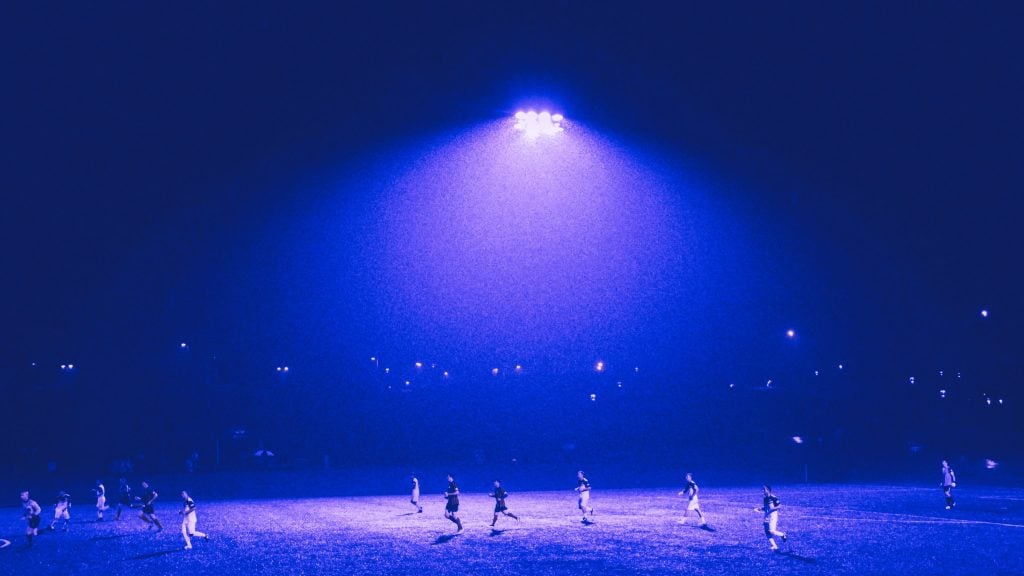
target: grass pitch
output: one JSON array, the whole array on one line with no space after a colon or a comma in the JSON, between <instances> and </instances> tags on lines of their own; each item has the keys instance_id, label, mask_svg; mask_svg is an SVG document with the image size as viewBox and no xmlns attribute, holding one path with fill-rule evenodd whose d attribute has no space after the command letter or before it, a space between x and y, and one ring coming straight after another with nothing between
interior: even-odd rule
<instances>
[{"instance_id":1,"label":"grass pitch","mask_svg":"<svg viewBox=\"0 0 1024 576\"><path fill-rule=\"evenodd\" d=\"M211 541L194 541L192 551L184 551L176 500L163 500L156 510L165 527L159 534L148 531L135 510L119 521L95 522L93 507L76 503L70 531L43 532L27 550L19 509L7 509L0 521L0 537L12 543L0 549L0 574L128 575L207 574L250 576L273 574L671 574L743 576L749 574L1024 574L1024 491L1007 489L959 489L957 508L946 511L939 488L845 485L811 486L777 486L782 505L778 527L790 535L781 553L771 553L761 527L760 488L702 488L701 501L711 529L698 528L694 517L679 523L686 505L673 488L638 490L595 490L591 502L597 512L593 524L580 523L574 492L512 492L507 504L523 521L502 517L491 530L493 501L482 492L462 494L461 513L466 532L455 536L455 526L443 518L443 496L424 492L420 515L403 495L320 499L204 501L198 493L198 529L211 535ZM44 508L44 528L53 512Z\"/></svg>"}]
</instances>

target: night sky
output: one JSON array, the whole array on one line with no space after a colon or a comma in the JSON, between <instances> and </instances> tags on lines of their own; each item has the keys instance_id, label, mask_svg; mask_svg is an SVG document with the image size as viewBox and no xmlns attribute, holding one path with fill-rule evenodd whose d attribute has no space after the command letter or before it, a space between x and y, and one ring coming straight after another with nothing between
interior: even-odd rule
<instances>
[{"instance_id":1,"label":"night sky","mask_svg":"<svg viewBox=\"0 0 1024 576\"><path fill-rule=\"evenodd\" d=\"M1014 2L642 3L581 2L18 3L2 9L2 178L3 304L0 309L4 434L17 436L60 397L74 408L24 444L19 467L50 459L103 463L175 439L160 457L168 461L240 426L288 452L401 462L401 445L438 430L489 430L537 453L579 443L581 457L599 459L602 450L558 428L559 418L604 409L588 440L686 435L709 451L743 451L750 437L720 432L765 411L795 411L799 430L772 429L761 441L804 433L868 453L923 444L928 454L968 457L1021 455L1006 436L1019 433L1023 280L1020 269L1024 134L1024 6ZM510 126L513 112L531 105L566 114L561 141L524 144ZM183 434L168 411L193 400L206 420ZM424 453L425 459L452 460L481 447L468 439ZM955 425L969 431L949 447L934 427ZM1008 403L998 418L974 407L987 396ZM959 393L957 410L935 406L938 389ZM618 382L643 392L617 396ZM387 385L412 389L390 397Z\"/></svg>"}]
</instances>

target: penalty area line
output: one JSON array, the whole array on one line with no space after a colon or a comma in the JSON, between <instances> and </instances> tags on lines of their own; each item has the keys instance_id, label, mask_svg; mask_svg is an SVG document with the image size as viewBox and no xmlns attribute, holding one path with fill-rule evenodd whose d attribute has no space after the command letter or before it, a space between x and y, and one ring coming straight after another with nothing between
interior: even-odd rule
<instances>
[{"instance_id":1,"label":"penalty area line","mask_svg":"<svg viewBox=\"0 0 1024 576\"><path fill-rule=\"evenodd\" d=\"M891 523L891 522L917 524L970 525L988 525L1013 528L1024 528L1024 525L976 520L915 519L889 518L866 518L862 517L854 518L848 518L824 516L802 516L805 518L809 518L825 520L844 520L854 522L861 522L865 521Z\"/></svg>"}]
</instances>

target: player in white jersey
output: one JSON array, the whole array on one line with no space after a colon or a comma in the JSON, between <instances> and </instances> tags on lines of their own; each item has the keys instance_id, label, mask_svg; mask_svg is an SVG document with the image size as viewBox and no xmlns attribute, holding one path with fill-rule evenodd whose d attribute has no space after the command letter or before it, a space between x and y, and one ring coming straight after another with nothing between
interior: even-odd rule
<instances>
[{"instance_id":1,"label":"player in white jersey","mask_svg":"<svg viewBox=\"0 0 1024 576\"><path fill-rule=\"evenodd\" d=\"M686 481L686 485L683 490L678 493L679 496L686 496L688 500L687 503L687 508L680 523L685 523L690 511L694 511L698 518L700 527L705 527L707 523L705 518L700 509L698 494L699 488L693 479L692 473L687 473L685 477Z\"/></svg>"},{"instance_id":2,"label":"player in white jersey","mask_svg":"<svg viewBox=\"0 0 1024 576\"><path fill-rule=\"evenodd\" d=\"M417 513L422 513L423 511L422 507L418 504L420 496L420 488L418 479L415 475L411 475L411 480L412 484L411 489L411 497L410 501L413 506L417 508Z\"/></svg>"},{"instance_id":3,"label":"player in white jersey","mask_svg":"<svg viewBox=\"0 0 1024 576\"><path fill-rule=\"evenodd\" d=\"M591 486L583 471L579 470L577 474L578 485L574 490L578 495L578 508L582 513L582 522L586 523L588 521L587 514L589 513L592 520L594 513L593 508L589 506L589 501L591 493Z\"/></svg>"},{"instance_id":4,"label":"player in white jersey","mask_svg":"<svg viewBox=\"0 0 1024 576\"><path fill-rule=\"evenodd\" d=\"M71 508L70 495L62 489L59 493L55 501L54 510L54 516L49 529L51 531L55 530L56 524L63 519L62 531L68 531L70 522L70 510Z\"/></svg>"},{"instance_id":5,"label":"player in white jersey","mask_svg":"<svg viewBox=\"0 0 1024 576\"><path fill-rule=\"evenodd\" d=\"M181 527L182 534L185 541L185 550L192 550L191 536L200 537L209 542L209 536L202 532L196 531L196 505L187 492L183 490L180 495L183 499L183 509L178 513L183 516Z\"/></svg>"},{"instance_id":6,"label":"player in white jersey","mask_svg":"<svg viewBox=\"0 0 1024 576\"><path fill-rule=\"evenodd\" d=\"M777 530L778 512L781 506L780 501L773 493L771 486L764 484L763 489L764 498L762 507L755 508L755 511L764 512L764 518L763 527L772 551L778 551L779 548L775 541L774 537L780 537L784 543L788 540L786 533Z\"/></svg>"},{"instance_id":7,"label":"player in white jersey","mask_svg":"<svg viewBox=\"0 0 1024 576\"><path fill-rule=\"evenodd\" d=\"M96 485L93 489L97 499L96 503L97 515L97 521L103 521L104 517L104 512L110 508L106 504L105 488L101 480L97 480Z\"/></svg>"},{"instance_id":8,"label":"player in white jersey","mask_svg":"<svg viewBox=\"0 0 1024 576\"><path fill-rule=\"evenodd\" d=\"M941 469L943 478L941 485L944 493L946 505L946 509L949 510L955 507L955 500L952 494L952 489L956 487L956 477L954 472L946 460L943 460Z\"/></svg>"}]
</instances>

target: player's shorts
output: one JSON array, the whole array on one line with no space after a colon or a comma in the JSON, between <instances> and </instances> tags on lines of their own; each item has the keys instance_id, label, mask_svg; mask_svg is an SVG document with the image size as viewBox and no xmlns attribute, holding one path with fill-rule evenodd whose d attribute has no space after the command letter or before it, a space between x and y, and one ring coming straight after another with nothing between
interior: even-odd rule
<instances>
[{"instance_id":1,"label":"player's shorts","mask_svg":"<svg viewBox=\"0 0 1024 576\"><path fill-rule=\"evenodd\" d=\"M28 526L33 529L38 528L41 522L41 515L31 515L28 520Z\"/></svg>"},{"instance_id":2,"label":"player's shorts","mask_svg":"<svg viewBox=\"0 0 1024 576\"><path fill-rule=\"evenodd\" d=\"M414 504L418 504L418 501L420 497L420 493L419 490L414 490L412 493L410 502Z\"/></svg>"},{"instance_id":3,"label":"player's shorts","mask_svg":"<svg viewBox=\"0 0 1024 576\"><path fill-rule=\"evenodd\" d=\"M459 504L458 500L452 500L450 499L446 505L446 512L457 512L459 508Z\"/></svg>"},{"instance_id":4,"label":"player's shorts","mask_svg":"<svg viewBox=\"0 0 1024 576\"><path fill-rule=\"evenodd\" d=\"M62 519L68 520L70 518L69 509L68 505L55 508L54 517L55 520Z\"/></svg>"},{"instance_id":5,"label":"player's shorts","mask_svg":"<svg viewBox=\"0 0 1024 576\"><path fill-rule=\"evenodd\" d=\"M695 496L695 497L689 500L687 506L687 510L698 510L699 508L699 504L698 497Z\"/></svg>"},{"instance_id":6,"label":"player's shorts","mask_svg":"<svg viewBox=\"0 0 1024 576\"><path fill-rule=\"evenodd\" d=\"M590 491L584 491L579 494L578 506L581 510L588 505L590 497Z\"/></svg>"},{"instance_id":7,"label":"player's shorts","mask_svg":"<svg viewBox=\"0 0 1024 576\"><path fill-rule=\"evenodd\" d=\"M122 495L119 499L119 503L123 505L128 506L130 507L132 503L132 500L130 496L126 495Z\"/></svg>"},{"instance_id":8,"label":"player's shorts","mask_svg":"<svg viewBox=\"0 0 1024 576\"><path fill-rule=\"evenodd\" d=\"M505 511L508 509L504 502L502 501L498 501L495 506L494 512L496 513L500 513Z\"/></svg>"},{"instance_id":9,"label":"player's shorts","mask_svg":"<svg viewBox=\"0 0 1024 576\"><path fill-rule=\"evenodd\" d=\"M151 515L155 514L155 510L154 505L150 504L151 505L144 505L142 509L142 513L149 515Z\"/></svg>"},{"instance_id":10,"label":"player's shorts","mask_svg":"<svg viewBox=\"0 0 1024 576\"><path fill-rule=\"evenodd\" d=\"M104 496L98 496L97 499L96 507L99 508L104 508L106 505L106 497Z\"/></svg>"}]
</instances>

